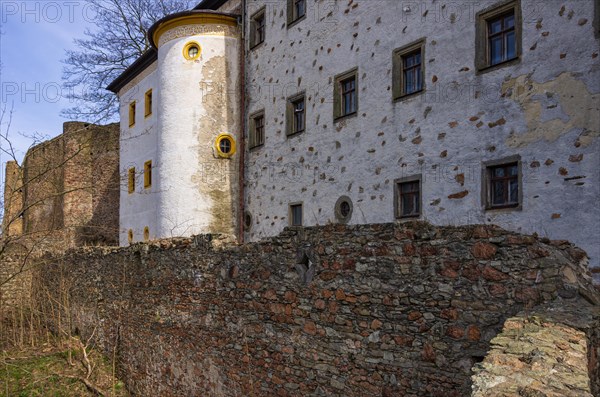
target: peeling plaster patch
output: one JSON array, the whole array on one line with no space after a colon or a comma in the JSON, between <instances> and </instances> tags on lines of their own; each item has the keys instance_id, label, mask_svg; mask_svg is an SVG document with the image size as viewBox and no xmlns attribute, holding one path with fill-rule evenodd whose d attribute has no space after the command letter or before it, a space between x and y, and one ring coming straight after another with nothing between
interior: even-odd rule
<instances>
[{"instance_id":1,"label":"peeling plaster patch","mask_svg":"<svg viewBox=\"0 0 600 397\"><path fill-rule=\"evenodd\" d=\"M543 140L554 142L561 136L576 128L587 131L586 135L589 139L581 140L581 146L588 146L594 138L600 137L600 94L591 94L585 83L577 79L569 73L562 73L556 79L543 83L538 83L531 80L529 76L523 75L503 83L502 88L502 96L509 96L517 102L523 109L527 126L527 132L519 135L512 132L507 139L507 145L514 148L526 146L536 141ZM541 95L545 95L550 92L557 98L561 108L568 117L567 121L556 118L542 122L543 114Z\"/></svg>"}]
</instances>

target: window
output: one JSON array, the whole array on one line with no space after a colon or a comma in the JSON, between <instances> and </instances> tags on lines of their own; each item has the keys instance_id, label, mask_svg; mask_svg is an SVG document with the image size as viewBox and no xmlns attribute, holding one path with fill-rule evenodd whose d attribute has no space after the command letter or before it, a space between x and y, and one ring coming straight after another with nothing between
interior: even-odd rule
<instances>
[{"instance_id":1,"label":"window","mask_svg":"<svg viewBox=\"0 0 600 397\"><path fill-rule=\"evenodd\" d=\"M356 114L358 110L358 98L357 94L358 90L358 84L357 77L358 69L354 69L337 76L336 75L334 87L334 119L345 117L351 115Z\"/></svg>"},{"instance_id":2,"label":"window","mask_svg":"<svg viewBox=\"0 0 600 397\"><path fill-rule=\"evenodd\" d=\"M518 59L521 53L521 23L520 6L519 1L512 0L496 6L491 9L485 10L477 14L477 22L476 65L479 70L498 65L514 60Z\"/></svg>"},{"instance_id":3,"label":"window","mask_svg":"<svg viewBox=\"0 0 600 397\"><path fill-rule=\"evenodd\" d=\"M305 121L306 117L305 102L305 95L306 94L302 93L288 99L287 104L287 134L288 136L303 132L305 129Z\"/></svg>"},{"instance_id":4,"label":"window","mask_svg":"<svg viewBox=\"0 0 600 397\"><path fill-rule=\"evenodd\" d=\"M228 158L232 157L236 150L235 139L230 135L225 133L219 135L215 141L215 148L218 156L224 158Z\"/></svg>"},{"instance_id":5,"label":"window","mask_svg":"<svg viewBox=\"0 0 600 397\"><path fill-rule=\"evenodd\" d=\"M345 224L349 222L352 216L353 208L352 200L347 196L341 196L337 201L335 205L334 211L335 217L339 223Z\"/></svg>"},{"instance_id":6,"label":"window","mask_svg":"<svg viewBox=\"0 0 600 397\"><path fill-rule=\"evenodd\" d=\"M289 208L290 226L302 226L303 224L303 210L302 203L297 203L293 204L290 204Z\"/></svg>"},{"instance_id":7,"label":"window","mask_svg":"<svg viewBox=\"0 0 600 397\"><path fill-rule=\"evenodd\" d=\"M249 131L249 147L250 149L264 145L265 136L264 132L265 124L264 111L260 111L252 115L250 120Z\"/></svg>"},{"instance_id":8,"label":"window","mask_svg":"<svg viewBox=\"0 0 600 397\"><path fill-rule=\"evenodd\" d=\"M306 0L287 0L287 21L288 27L294 23L294 22L298 21L303 18L306 14Z\"/></svg>"},{"instance_id":9,"label":"window","mask_svg":"<svg viewBox=\"0 0 600 397\"><path fill-rule=\"evenodd\" d=\"M130 194L134 192L135 190L135 167L133 167L128 170L128 193Z\"/></svg>"},{"instance_id":10,"label":"window","mask_svg":"<svg viewBox=\"0 0 600 397\"><path fill-rule=\"evenodd\" d=\"M136 102L134 101L130 103L129 108L129 127L131 127L135 125L136 111Z\"/></svg>"},{"instance_id":11,"label":"window","mask_svg":"<svg viewBox=\"0 0 600 397\"><path fill-rule=\"evenodd\" d=\"M421 175L416 175L398 179L395 182L395 218L408 218L419 217L421 214Z\"/></svg>"},{"instance_id":12,"label":"window","mask_svg":"<svg viewBox=\"0 0 600 397\"><path fill-rule=\"evenodd\" d=\"M146 161L144 164L144 188L150 188L152 184L152 161L150 160L151 161Z\"/></svg>"},{"instance_id":13,"label":"window","mask_svg":"<svg viewBox=\"0 0 600 397\"><path fill-rule=\"evenodd\" d=\"M149 241L149 228L147 225L145 228L144 226L143 237L145 242Z\"/></svg>"},{"instance_id":14,"label":"window","mask_svg":"<svg viewBox=\"0 0 600 397\"><path fill-rule=\"evenodd\" d=\"M425 39L421 39L401 48L395 50L393 56L393 94L395 99L421 92L424 90L424 83L425 79L424 68L424 57Z\"/></svg>"},{"instance_id":15,"label":"window","mask_svg":"<svg viewBox=\"0 0 600 397\"><path fill-rule=\"evenodd\" d=\"M152 88L145 93L145 117L147 117L151 115L152 113Z\"/></svg>"},{"instance_id":16,"label":"window","mask_svg":"<svg viewBox=\"0 0 600 397\"><path fill-rule=\"evenodd\" d=\"M183 55L185 59L190 60L195 60L199 58L201 54L201 46L196 42L189 42L184 46L183 51Z\"/></svg>"},{"instance_id":17,"label":"window","mask_svg":"<svg viewBox=\"0 0 600 397\"><path fill-rule=\"evenodd\" d=\"M520 161L519 156L515 157L484 163L483 188L483 197L486 209L490 210L506 208L517 208L521 206L522 200L522 187L520 165Z\"/></svg>"},{"instance_id":18,"label":"window","mask_svg":"<svg viewBox=\"0 0 600 397\"><path fill-rule=\"evenodd\" d=\"M265 38L265 29L266 25L265 12L264 8L257 12L251 17L250 26L250 46L251 48L255 47L264 42Z\"/></svg>"},{"instance_id":19,"label":"window","mask_svg":"<svg viewBox=\"0 0 600 397\"><path fill-rule=\"evenodd\" d=\"M133 231L134 230L130 229L128 231L128 242L130 245L133 241L134 235L133 236Z\"/></svg>"}]
</instances>

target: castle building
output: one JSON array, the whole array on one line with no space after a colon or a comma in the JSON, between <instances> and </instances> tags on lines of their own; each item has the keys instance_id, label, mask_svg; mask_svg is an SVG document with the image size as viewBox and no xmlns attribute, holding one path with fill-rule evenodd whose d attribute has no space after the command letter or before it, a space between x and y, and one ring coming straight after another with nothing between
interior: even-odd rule
<instances>
[{"instance_id":1,"label":"castle building","mask_svg":"<svg viewBox=\"0 0 600 397\"><path fill-rule=\"evenodd\" d=\"M120 204L120 244L157 238L219 232L247 242L278 234L285 227L336 223L367 224L419 219L442 225L493 223L510 230L572 241L589 253L592 268L600 272L599 200L600 70L599 58L600 18L598 1L484 0L477 2L370 0L326 1L204 0L195 9L167 16L153 25L148 35L153 47L107 87L119 96L121 107L120 170L122 177Z\"/></svg>"}]
</instances>

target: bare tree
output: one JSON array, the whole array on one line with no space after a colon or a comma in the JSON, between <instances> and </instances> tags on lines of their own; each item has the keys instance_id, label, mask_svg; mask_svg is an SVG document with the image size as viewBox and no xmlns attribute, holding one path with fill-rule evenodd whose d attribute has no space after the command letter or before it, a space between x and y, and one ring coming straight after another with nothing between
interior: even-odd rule
<instances>
[{"instance_id":1,"label":"bare tree","mask_svg":"<svg viewBox=\"0 0 600 397\"><path fill-rule=\"evenodd\" d=\"M89 0L95 12L93 23L97 28L85 30L86 39L75 39L77 50L67 51L63 78L63 82L67 97L77 104L73 107L63 110L63 116L73 119L98 123L113 119L118 113L118 102L115 95L105 90L105 87L147 50L150 46L147 36L147 31L154 22L169 14L189 9L199 1L179 0Z\"/></svg>"}]
</instances>

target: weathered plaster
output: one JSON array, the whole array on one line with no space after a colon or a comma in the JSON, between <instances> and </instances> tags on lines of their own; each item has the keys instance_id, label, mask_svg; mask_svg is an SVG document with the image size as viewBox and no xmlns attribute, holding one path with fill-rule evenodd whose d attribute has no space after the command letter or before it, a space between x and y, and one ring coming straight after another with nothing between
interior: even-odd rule
<instances>
[{"instance_id":1,"label":"weathered plaster","mask_svg":"<svg viewBox=\"0 0 600 397\"><path fill-rule=\"evenodd\" d=\"M572 74L566 72L560 74L557 78L543 83L534 82L527 74L510 80L502 84L502 95L507 96L516 101L522 108L526 122L525 132L519 135L519 132L509 135L506 142L508 146L517 148L531 144L540 140L555 142L559 136L569 133L575 128L586 132L585 138L579 140L582 147L590 146L600 134L600 94L592 94L584 82L575 78ZM561 108L564 117L552 117L548 120L544 120L549 109ZM548 100L552 104L545 104Z\"/></svg>"}]
</instances>

